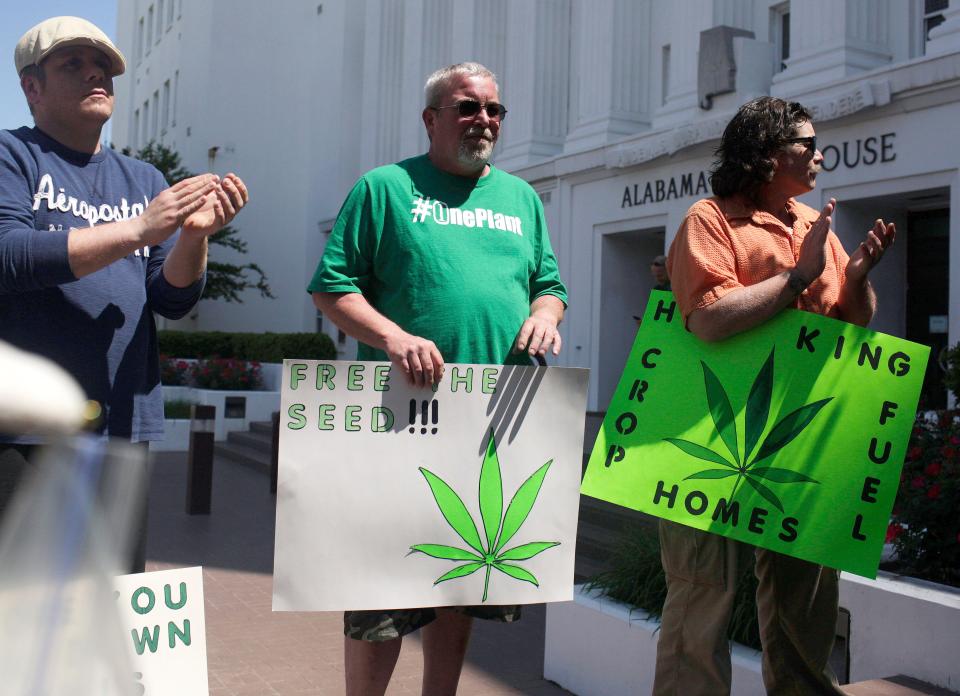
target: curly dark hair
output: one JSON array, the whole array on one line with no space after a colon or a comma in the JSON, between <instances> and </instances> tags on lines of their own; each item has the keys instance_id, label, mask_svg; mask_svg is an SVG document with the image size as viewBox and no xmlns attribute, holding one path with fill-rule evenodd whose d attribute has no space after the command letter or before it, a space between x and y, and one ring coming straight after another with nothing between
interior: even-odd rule
<instances>
[{"instance_id":1,"label":"curly dark hair","mask_svg":"<svg viewBox=\"0 0 960 696\"><path fill-rule=\"evenodd\" d=\"M787 138L793 137L798 126L812 118L811 113L799 103L785 101L776 97L763 96L745 103L727 125L715 154L718 158L714 163L709 177L714 196L725 197L740 193L756 201L760 187L772 179L774 171L774 156Z\"/></svg>"}]
</instances>

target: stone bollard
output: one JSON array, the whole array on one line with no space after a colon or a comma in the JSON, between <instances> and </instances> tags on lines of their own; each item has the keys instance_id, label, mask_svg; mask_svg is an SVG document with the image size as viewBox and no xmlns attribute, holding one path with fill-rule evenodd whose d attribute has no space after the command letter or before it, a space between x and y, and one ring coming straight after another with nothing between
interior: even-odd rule
<instances>
[{"instance_id":1,"label":"stone bollard","mask_svg":"<svg viewBox=\"0 0 960 696\"><path fill-rule=\"evenodd\" d=\"M188 458L186 497L186 513L190 515L199 514L209 514L211 509L215 418L216 406L204 405L193 404L191 408L191 425Z\"/></svg>"}]
</instances>

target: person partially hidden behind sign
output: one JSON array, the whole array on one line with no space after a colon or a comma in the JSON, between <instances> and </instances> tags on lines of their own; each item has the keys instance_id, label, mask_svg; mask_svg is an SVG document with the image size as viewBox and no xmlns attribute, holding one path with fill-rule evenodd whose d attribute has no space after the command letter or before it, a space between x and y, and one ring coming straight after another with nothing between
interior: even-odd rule
<instances>
[{"instance_id":1,"label":"person partially hidden behind sign","mask_svg":"<svg viewBox=\"0 0 960 696\"><path fill-rule=\"evenodd\" d=\"M550 244L540 199L527 183L488 164L505 115L494 74L478 63L462 63L438 70L427 79L422 117L430 142L428 153L366 173L354 186L342 208L309 289L318 308L338 326L361 342L358 360L388 360L414 384L428 388L442 377L445 361L496 364L530 364L531 357L560 353L561 341L558 329L567 298ZM474 617L504 621L519 619L518 606L469 607L352 611L345 612L345 675L348 696L384 694L399 654L402 636L423 627L423 694L455 694ZM394 506L394 514L403 515L402 506Z\"/></svg>"},{"instance_id":2,"label":"person partially hidden behind sign","mask_svg":"<svg viewBox=\"0 0 960 696\"><path fill-rule=\"evenodd\" d=\"M819 213L794 199L814 189L822 161L809 111L799 104L763 96L742 106L725 129L710 179L714 197L696 202L688 211L669 250L668 268L676 301L690 331L703 340L718 341L760 325L788 306L865 326L875 313L876 299L867 277L894 241L895 226L878 220L849 258L830 226L836 202L831 198ZM727 632L740 567L755 553L759 623L763 648L762 671L767 694L843 694L829 664L838 610L838 571L674 523L660 520L661 555L668 586L658 646L654 691L655 696L716 696L730 693L731 665Z\"/></svg>"},{"instance_id":3,"label":"person partially hidden behind sign","mask_svg":"<svg viewBox=\"0 0 960 696\"><path fill-rule=\"evenodd\" d=\"M653 290L671 291L671 285L666 266L667 261L667 257L663 255L657 255L651 262L650 267L651 275L654 282ZM639 326L642 322L642 315L632 315Z\"/></svg>"}]
</instances>

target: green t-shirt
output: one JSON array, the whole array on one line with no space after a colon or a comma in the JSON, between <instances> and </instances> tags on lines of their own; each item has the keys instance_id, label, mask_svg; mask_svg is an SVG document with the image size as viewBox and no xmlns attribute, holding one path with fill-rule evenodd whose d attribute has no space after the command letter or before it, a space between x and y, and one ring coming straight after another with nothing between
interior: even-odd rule
<instances>
[{"instance_id":1,"label":"green t-shirt","mask_svg":"<svg viewBox=\"0 0 960 696\"><path fill-rule=\"evenodd\" d=\"M410 333L434 341L446 362L527 364L527 356L511 354L510 349L534 299L549 293L566 302L567 296L549 240L541 202L525 181L492 167L487 176L474 180L438 171L425 155L372 170L356 183L342 207L320 263L308 287L309 292L361 292L372 306ZM387 360L385 353L360 343L358 360Z\"/></svg>"}]
</instances>

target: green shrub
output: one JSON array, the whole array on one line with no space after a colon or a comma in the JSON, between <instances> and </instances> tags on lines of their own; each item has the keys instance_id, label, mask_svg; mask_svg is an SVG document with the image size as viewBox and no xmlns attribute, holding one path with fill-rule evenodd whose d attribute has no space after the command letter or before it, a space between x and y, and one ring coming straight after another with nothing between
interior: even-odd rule
<instances>
[{"instance_id":1,"label":"green shrub","mask_svg":"<svg viewBox=\"0 0 960 696\"><path fill-rule=\"evenodd\" d=\"M191 416L191 410L192 402L185 400L172 400L164 402L164 419L189 419Z\"/></svg>"},{"instance_id":2,"label":"green shrub","mask_svg":"<svg viewBox=\"0 0 960 696\"><path fill-rule=\"evenodd\" d=\"M331 360L337 357L336 349L330 337L322 333L249 333L212 331L208 332L191 332L166 330L158 332L160 353L175 358L188 358L205 359L214 357L276 363L288 358L323 360Z\"/></svg>"},{"instance_id":3,"label":"green shrub","mask_svg":"<svg viewBox=\"0 0 960 696\"><path fill-rule=\"evenodd\" d=\"M655 533L640 524L626 527L618 541L612 559L612 568L594 577L587 585L587 590L598 590L616 600L637 608L655 618L660 618L667 591L665 578L660 558L660 545ZM757 583L753 570L753 563L745 563L738 585L728 632L730 639L759 650L760 646L759 630L755 600Z\"/></svg>"}]
</instances>

